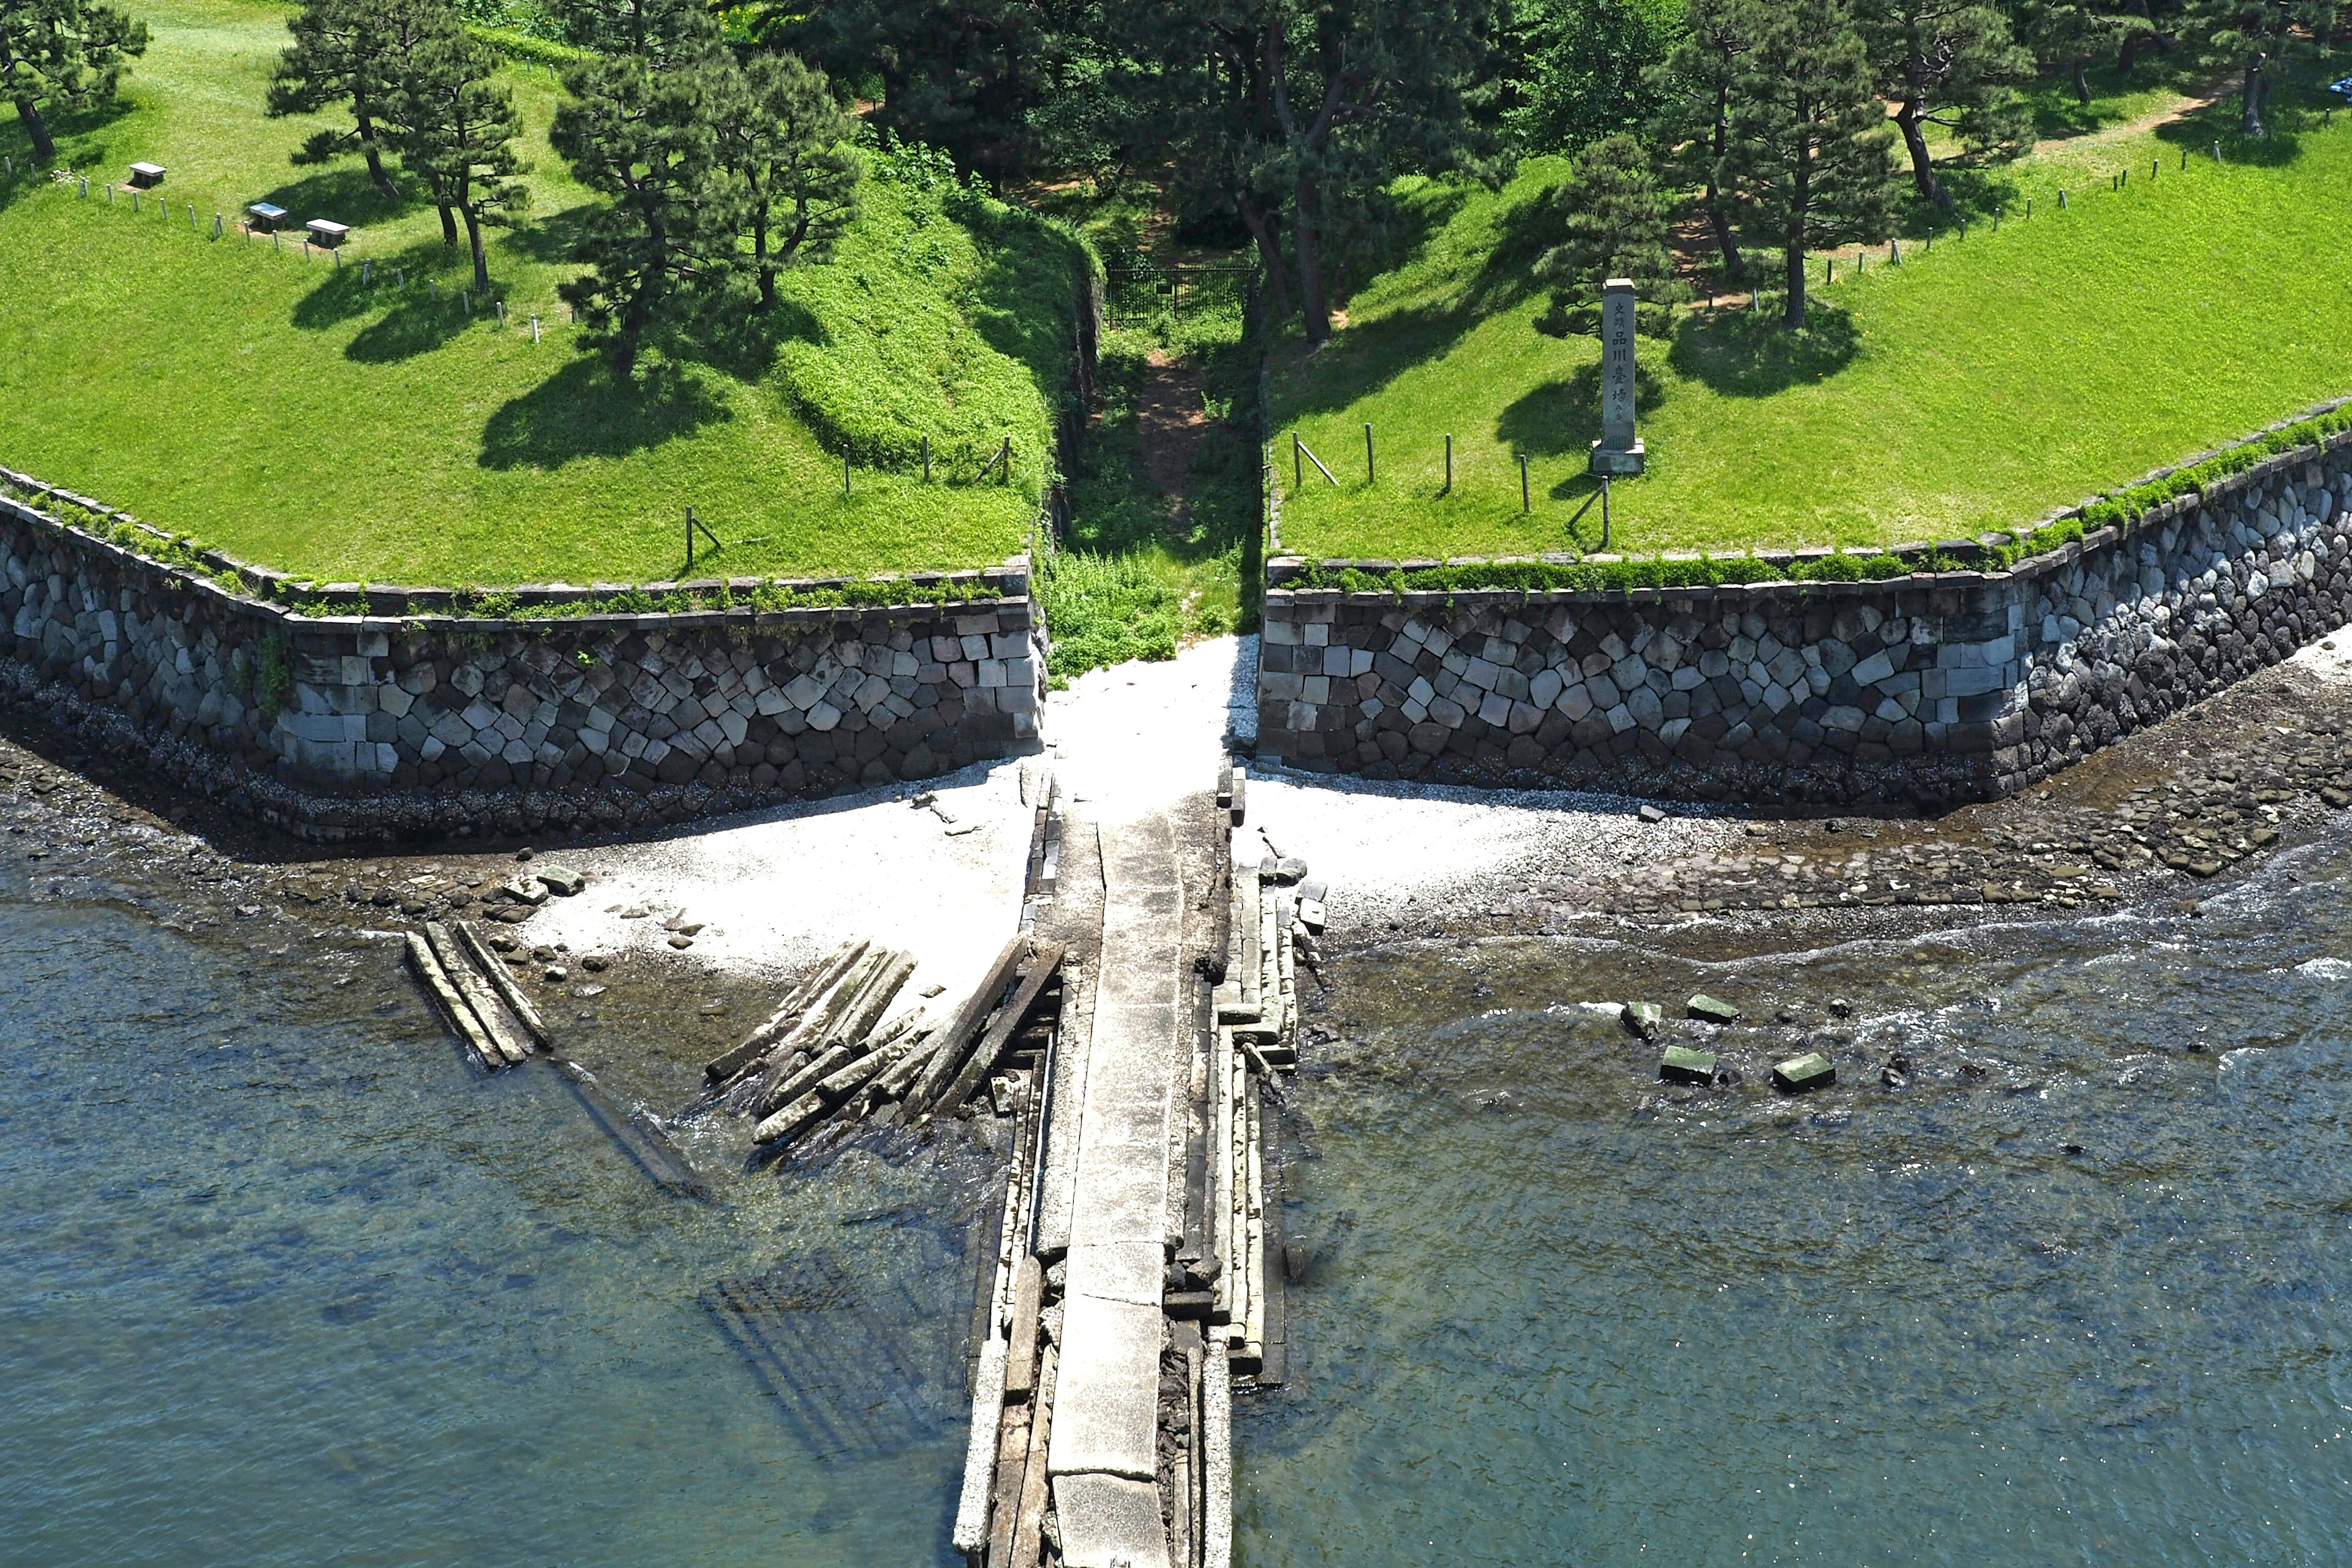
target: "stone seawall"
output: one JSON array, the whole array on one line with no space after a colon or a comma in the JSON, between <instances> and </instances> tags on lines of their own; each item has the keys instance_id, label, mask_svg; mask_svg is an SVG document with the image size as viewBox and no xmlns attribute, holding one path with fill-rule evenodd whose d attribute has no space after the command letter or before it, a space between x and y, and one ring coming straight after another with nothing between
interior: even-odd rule
<instances>
[{"instance_id":1,"label":"stone seawall","mask_svg":"<svg viewBox=\"0 0 2352 1568\"><path fill-rule=\"evenodd\" d=\"M2010 570L1925 572L1877 583L1793 582L1592 593L1523 591L1356 593L1297 587L1305 562L1270 562L1259 686L1258 753L1301 769L1484 784L1581 788L1760 805L1937 807L2009 794L2278 659L2352 618L2352 456L2343 436L2285 454ZM1385 570L1401 563L1327 563Z\"/></svg>"},{"instance_id":2,"label":"stone seawall","mask_svg":"<svg viewBox=\"0 0 2352 1568\"><path fill-rule=\"evenodd\" d=\"M305 837L331 840L641 826L947 771L1034 742L1045 666L1025 558L973 576L967 603L488 620L449 616L446 591L364 589L371 616L311 616L154 560L0 497L0 689L82 738ZM583 600L584 589L520 590L519 602Z\"/></svg>"}]
</instances>

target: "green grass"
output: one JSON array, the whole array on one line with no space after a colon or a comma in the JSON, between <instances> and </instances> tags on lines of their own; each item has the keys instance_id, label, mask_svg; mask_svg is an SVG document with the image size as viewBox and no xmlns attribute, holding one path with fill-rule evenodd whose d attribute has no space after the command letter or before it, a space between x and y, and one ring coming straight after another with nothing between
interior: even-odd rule
<instances>
[{"instance_id":1,"label":"green grass","mask_svg":"<svg viewBox=\"0 0 2352 1568\"><path fill-rule=\"evenodd\" d=\"M1068 492L1071 512L1062 553L1045 563L1041 585L1055 639L1048 665L1056 680L1127 659L1170 659L1185 642L1255 627L1259 569L1255 430L1257 423L1256 344L1247 334L1236 299L1104 335L1097 373L1097 416ZM1203 374L1203 403L1212 426L1199 442L1182 506L1153 484L1143 461L1135 405L1155 353Z\"/></svg>"},{"instance_id":2,"label":"green grass","mask_svg":"<svg viewBox=\"0 0 2352 1568\"><path fill-rule=\"evenodd\" d=\"M733 363L656 356L653 373L625 385L578 350L555 291L585 195L544 142L560 91L543 66L509 67L534 167L530 222L492 238L491 268L509 324L461 312L462 250L444 249L430 205L384 202L355 163L300 171L286 160L316 122L265 120L258 106L283 34L284 6L228 0L174 0L139 10L156 36L113 112L60 126L61 162L93 175L89 200L37 175L13 114L0 131L18 174L0 186L0 460L252 561L322 579L452 584L665 579L683 570L687 505L729 542L698 557L698 573L809 574L986 565L1023 548L1052 465L1052 427L1066 370L1081 246L1052 226L933 177L917 158L866 184L866 214L829 264L789 276L774 342ZM212 216L263 200L359 226L342 268L257 240L209 238ZM139 157L167 164L168 213L108 204L100 186ZM1011 483L973 482L979 466L1007 435L1014 441ZM916 466L921 437L931 437L937 482L923 485ZM839 450L845 441L858 466L845 499Z\"/></svg>"},{"instance_id":3,"label":"green grass","mask_svg":"<svg viewBox=\"0 0 2352 1568\"><path fill-rule=\"evenodd\" d=\"M2062 149L1975 182L1969 195L2035 213L1938 241L1854 279L1848 251L1834 286L1817 291L1814 326L1793 339L1766 314L1688 312L1670 342L1643 339L1640 407L1651 472L1614 489L1614 549L1634 551L1890 543L2030 525L2051 510L2221 444L2352 387L2352 325L2340 236L2352 220L2352 121L2329 129L2289 110L2268 143L2240 144L2229 100L2200 119ZM1563 171L1550 161L1530 164L1500 194L1416 184L1399 193L1420 230L1405 258L1349 300L1349 325L1317 355L1288 344L1276 359L1276 405L1283 545L1296 554L1386 557L1529 552L1598 545L1597 509L1571 533L1568 518L1589 493L1584 454L1598 433L1597 341L1548 337L1534 329L1546 303L1528 284L1534 203ZM1288 434L1296 428L1342 482L1293 484ZM1379 484L1365 484L1363 425L1371 423L1379 450ZM1528 454L1534 510L1523 515L1516 453ZM1443 494L1443 436L1455 436L1454 488ZM2221 136L2227 163L2179 153ZM2119 195L2107 179L2126 167L2134 178Z\"/></svg>"}]
</instances>

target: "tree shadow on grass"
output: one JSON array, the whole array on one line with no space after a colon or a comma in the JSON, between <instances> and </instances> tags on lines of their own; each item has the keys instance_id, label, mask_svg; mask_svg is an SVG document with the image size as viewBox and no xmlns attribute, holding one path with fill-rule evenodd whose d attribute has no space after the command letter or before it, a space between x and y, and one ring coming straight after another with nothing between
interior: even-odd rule
<instances>
[{"instance_id":1,"label":"tree shadow on grass","mask_svg":"<svg viewBox=\"0 0 2352 1568\"><path fill-rule=\"evenodd\" d=\"M499 471L524 467L553 470L576 458L623 456L655 447L732 417L731 412L695 379L666 363L646 365L635 379L622 381L599 358L575 358L532 390L494 411L484 427L479 463Z\"/></svg>"},{"instance_id":2,"label":"tree shadow on grass","mask_svg":"<svg viewBox=\"0 0 2352 1568\"><path fill-rule=\"evenodd\" d=\"M1548 382L1528 391L1505 408L1496 419L1496 437L1512 450L1538 458L1586 454L1602 433L1601 365L1597 362L1580 366L1566 378ZM1665 386L1637 359L1635 380L1636 412L1644 416L1661 405L1667 396Z\"/></svg>"},{"instance_id":3,"label":"tree shadow on grass","mask_svg":"<svg viewBox=\"0 0 2352 1568\"><path fill-rule=\"evenodd\" d=\"M1859 332L1848 310L1815 300L1809 306L1807 326L1791 331L1775 311L1738 310L1685 318L1677 329L1667 362L1681 376L1700 382L1726 396L1765 397L1801 384L1820 381L1844 369L1859 350Z\"/></svg>"},{"instance_id":4,"label":"tree shadow on grass","mask_svg":"<svg viewBox=\"0 0 2352 1568\"><path fill-rule=\"evenodd\" d=\"M251 202L267 202L284 209L290 216L285 221L290 237L299 237L302 226L314 218L325 218L361 229L398 217L425 205L422 195L409 189L398 199L387 199L373 186L362 164L356 160L302 174L268 192L247 198Z\"/></svg>"},{"instance_id":5,"label":"tree shadow on grass","mask_svg":"<svg viewBox=\"0 0 2352 1568\"><path fill-rule=\"evenodd\" d=\"M1496 218L1496 241L1474 274L1443 302L1398 310L1350 328L1310 358L1292 361L1302 372L1284 389L1293 395L1286 410L1295 416L1341 410L1375 392L1409 369L1442 357L1488 317L1518 305L1538 289L1531 276L1532 262L1548 243L1551 191L1548 188L1508 208Z\"/></svg>"}]
</instances>

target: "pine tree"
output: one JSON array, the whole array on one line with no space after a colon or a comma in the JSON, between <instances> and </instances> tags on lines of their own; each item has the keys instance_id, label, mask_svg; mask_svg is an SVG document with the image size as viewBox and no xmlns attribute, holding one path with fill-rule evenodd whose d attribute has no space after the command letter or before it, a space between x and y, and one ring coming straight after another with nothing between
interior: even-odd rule
<instances>
[{"instance_id":1,"label":"pine tree","mask_svg":"<svg viewBox=\"0 0 2352 1568\"><path fill-rule=\"evenodd\" d=\"M150 38L145 24L95 0L0 0L0 89L13 103L39 161L54 160L58 149L41 109L79 110L110 100L130 60L144 52Z\"/></svg>"},{"instance_id":2,"label":"pine tree","mask_svg":"<svg viewBox=\"0 0 2352 1568\"><path fill-rule=\"evenodd\" d=\"M2079 102L2087 108L2093 100L2086 72L2091 63L2120 47L2127 48L2133 33L2154 31L2144 19L2116 10L2100 0L2031 0L2020 12L2018 24L2024 38L2040 58L2067 72Z\"/></svg>"},{"instance_id":3,"label":"pine tree","mask_svg":"<svg viewBox=\"0 0 2352 1568\"><path fill-rule=\"evenodd\" d=\"M1265 194L1283 205L1307 342L1319 344L1330 336L1330 306L1323 241L1402 173L1480 172L1493 137L1471 102L1490 54L1486 36L1491 0L1158 0L1107 9L1110 43L1134 66L1164 122L1161 144L1181 163L1215 174L1237 206ZM1243 208L1244 222L1265 233L1265 214Z\"/></svg>"},{"instance_id":4,"label":"pine tree","mask_svg":"<svg viewBox=\"0 0 2352 1568\"><path fill-rule=\"evenodd\" d=\"M1895 106L1894 121L1904 141L1919 195L1948 209L1953 202L1935 173L1924 128L1930 123L1956 132L1967 152L1982 156L2014 159L2031 146L2032 118L2014 85L2032 79L2032 55L2017 46L2003 13L1983 0L1856 0L1855 16L1883 99Z\"/></svg>"},{"instance_id":5,"label":"pine tree","mask_svg":"<svg viewBox=\"0 0 2352 1568\"><path fill-rule=\"evenodd\" d=\"M2241 75L2242 128L2250 138L2266 135L2265 113L2273 89L2294 56L2314 47L2308 40L2327 38L2333 31L2334 7L2327 0L2189 0L2186 21L2202 64Z\"/></svg>"},{"instance_id":6,"label":"pine tree","mask_svg":"<svg viewBox=\"0 0 2352 1568\"><path fill-rule=\"evenodd\" d=\"M1781 248L1786 282L1785 321L1801 328L1806 320L1806 262L1811 247L1882 238L1889 230L1889 201L1895 174L1892 153L1894 132L1874 93L1866 52L1843 0L1740 0L1737 21L1748 46L1729 85L1728 146L1717 175L1758 237Z\"/></svg>"},{"instance_id":7,"label":"pine tree","mask_svg":"<svg viewBox=\"0 0 2352 1568\"><path fill-rule=\"evenodd\" d=\"M1551 288L1555 303L1563 309L1597 300L1606 279L1621 277L1633 280L1642 301L1661 303L1685 297L1687 290L1675 275L1669 243L1672 201L1659 189L1641 146L1630 136L1620 134L1602 139L1579 158L1570 179L1554 193L1551 205L1562 237L1537 260L1535 277Z\"/></svg>"},{"instance_id":8,"label":"pine tree","mask_svg":"<svg viewBox=\"0 0 2352 1568\"><path fill-rule=\"evenodd\" d=\"M605 55L633 55L663 68L701 60L719 40L719 33L710 7L701 0L560 0L558 10L574 42Z\"/></svg>"},{"instance_id":9,"label":"pine tree","mask_svg":"<svg viewBox=\"0 0 2352 1568\"><path fill-rule=\"evenodd\" d=\"M776 275L800 260L821 260L857 214L856 188L863 170L852 146L856 121L835 103L824 76L789 54L774 53L751 57L730 81L730 100L717 118L717 157L741 183L744 216L752 240L752 264L763 310L773 309Z\"/></svg>"},{"instance_id":10,"label":"pine tree","mask_svg":"<svg viewBox=\"0 0 2352 1568\"><path fill-rule=\"evenodd\" d=\"M740 182L719 159L714 109L730 94L715 59L659 70L642 58L618 55L576 68L565 82L573 98L557 112L550 140L583 184L609 199L590 214L573 256L593 271L561 287L561 296L578 309L622 375L631 375L648 334L748 300L738 253L743 203Z\"/></svg>"},{"instance_id":11,"label":"pine tree","mask_svg":"<svg viewBox=\"0 0 2352 1568\"><path fill-rule=\"evenodd\" d=\"M509 89L492 79L500 61L495 51L467 34L451 13L446 26L436 29L411 53L390 103L402 164L424 183L443 212L462 217L470 247L475 289L487 292L490 287L482 232L484 225L504 225L528 204L528 189L514 178L528 168L512 145L523 127Z\"/></svg>"},{"instance_id":12,"label":"pine tree","mask_svg":"<svg viewBox=\"0 0 2352 1568\"><path fill-rule=\"evenodd\" d=\"M1746 43L1738 29L1735 0L1690 0L1685 36L1649 79L1658 105L1655 138L1668 152L1669 164L1682 187L1701 186L1701 205L1722 259L1722 278L1727 284L1737 284L1746 276L1729 201L1717 183L1717 173L1729 150L1731 86Z\"/></svg>"},{"instance_id":13,"label":"pine tree","mask_svg":"<svg viewBox=\"0 0 2352 1568\"><path fill-rule=\"evenodd\" d=\"M431 25L431 17L413 0L310 0L287 21L295 41L282 52L268 92L266 112L272 117L316 113L341 104L355 121L351 131L322 130L313 134L292 157L297 164L321 164L356 151L363 158L373 184L387 199L397 199L398 189L383 160L386 110L404 68L404 59ZM445 223L445 237L454 238L454 230Z\"/></svg>"}]
</instances>

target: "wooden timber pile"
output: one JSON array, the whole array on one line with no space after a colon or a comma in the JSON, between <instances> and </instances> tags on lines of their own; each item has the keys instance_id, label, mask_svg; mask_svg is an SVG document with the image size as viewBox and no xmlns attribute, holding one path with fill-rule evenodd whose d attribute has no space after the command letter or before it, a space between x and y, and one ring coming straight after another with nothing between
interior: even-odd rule
<instances>
[{"instance_id":1,"label":"wooden timber pile","mask_svg":"<svg viewBox=\"0 0 2352 1568\"><path fill-rule=\"evenodd\" d=\"M469 922L460 920L446 923L427 922L422 934L411 931L405 937L407 959L430 1000L483 1070L494 1072L528 1060L535 1051L552 1051L552 1035L504 963L487 944Z\"/></svg>"},{"instance_id":2,"label":"wooden timber pile","mask_svg":"<svg viewBox=\"0 0 2352 1568\"><path fill-rule=\"evenodd\" d=\"M1031 1016L1058 1007L1062 948L1018 935L1004 944L974 990L950 1012L920 1003L891 1016L890 1009L917 967L913 954L862 940L845 942L806 974L761 1025L705 1068L709 1088L693 1109L717 1108L757 1119L753 1135L763 1158L780 1154L824 1123L911 1124L926 1117L956 1112L985 1089L993 1106L1009 1113L1013 1101L1024 1096L1042 1058L1043 1042Z\"/></svg>"},{"instance_id":3,"label":"wooden timber pile","mask_svg":"<svg viewBox=\"0 0 2352 1568\"><path fill-rule=\"evenodd\" d=\"M439 1015L466 1047L470 1058L486 1072L500 1071L541 1056L548 1057L592 1119L655 1184L674 1194L699 1198L709 1188L659 1121L644 1111L623 1107L605 1092L590 1071L554 1053L555 1042L550 1029L502 960L468 922L427 922L423 932L405 933L406 959Z\"/></svg>"},{"instance_id":4,"label":"wooden timber pile","mask_svg":"<svg viewBox=\"0 0 2352 1568\"><path fill-rule=\"evenodd\" d=\"M1255 863L1237 835L1233 847L1224 976L1213 992L1213 1041L1210 1047L1207 1105L1196 1107L1196 1119L1204 1124L1206 1154L1197 1176L1188 1171L1188 1201L1199 1203L1202 1216L1184 1306L1206 1319L1213 1341L1221 1332L1234 1374L1264 1385L1280 1384L1286 1375L1286 1250L1281 1232L1281 1173L1266 1103L1270 1095L1279 1108L1277 1077L1297 1068L1298 965L1318 966L1326 889L1302 860L1282 855L1269 839ZM1240 825L1242 791L1238 767L1231 789L1234 824Z\"/></svg>"}]
</instances>

